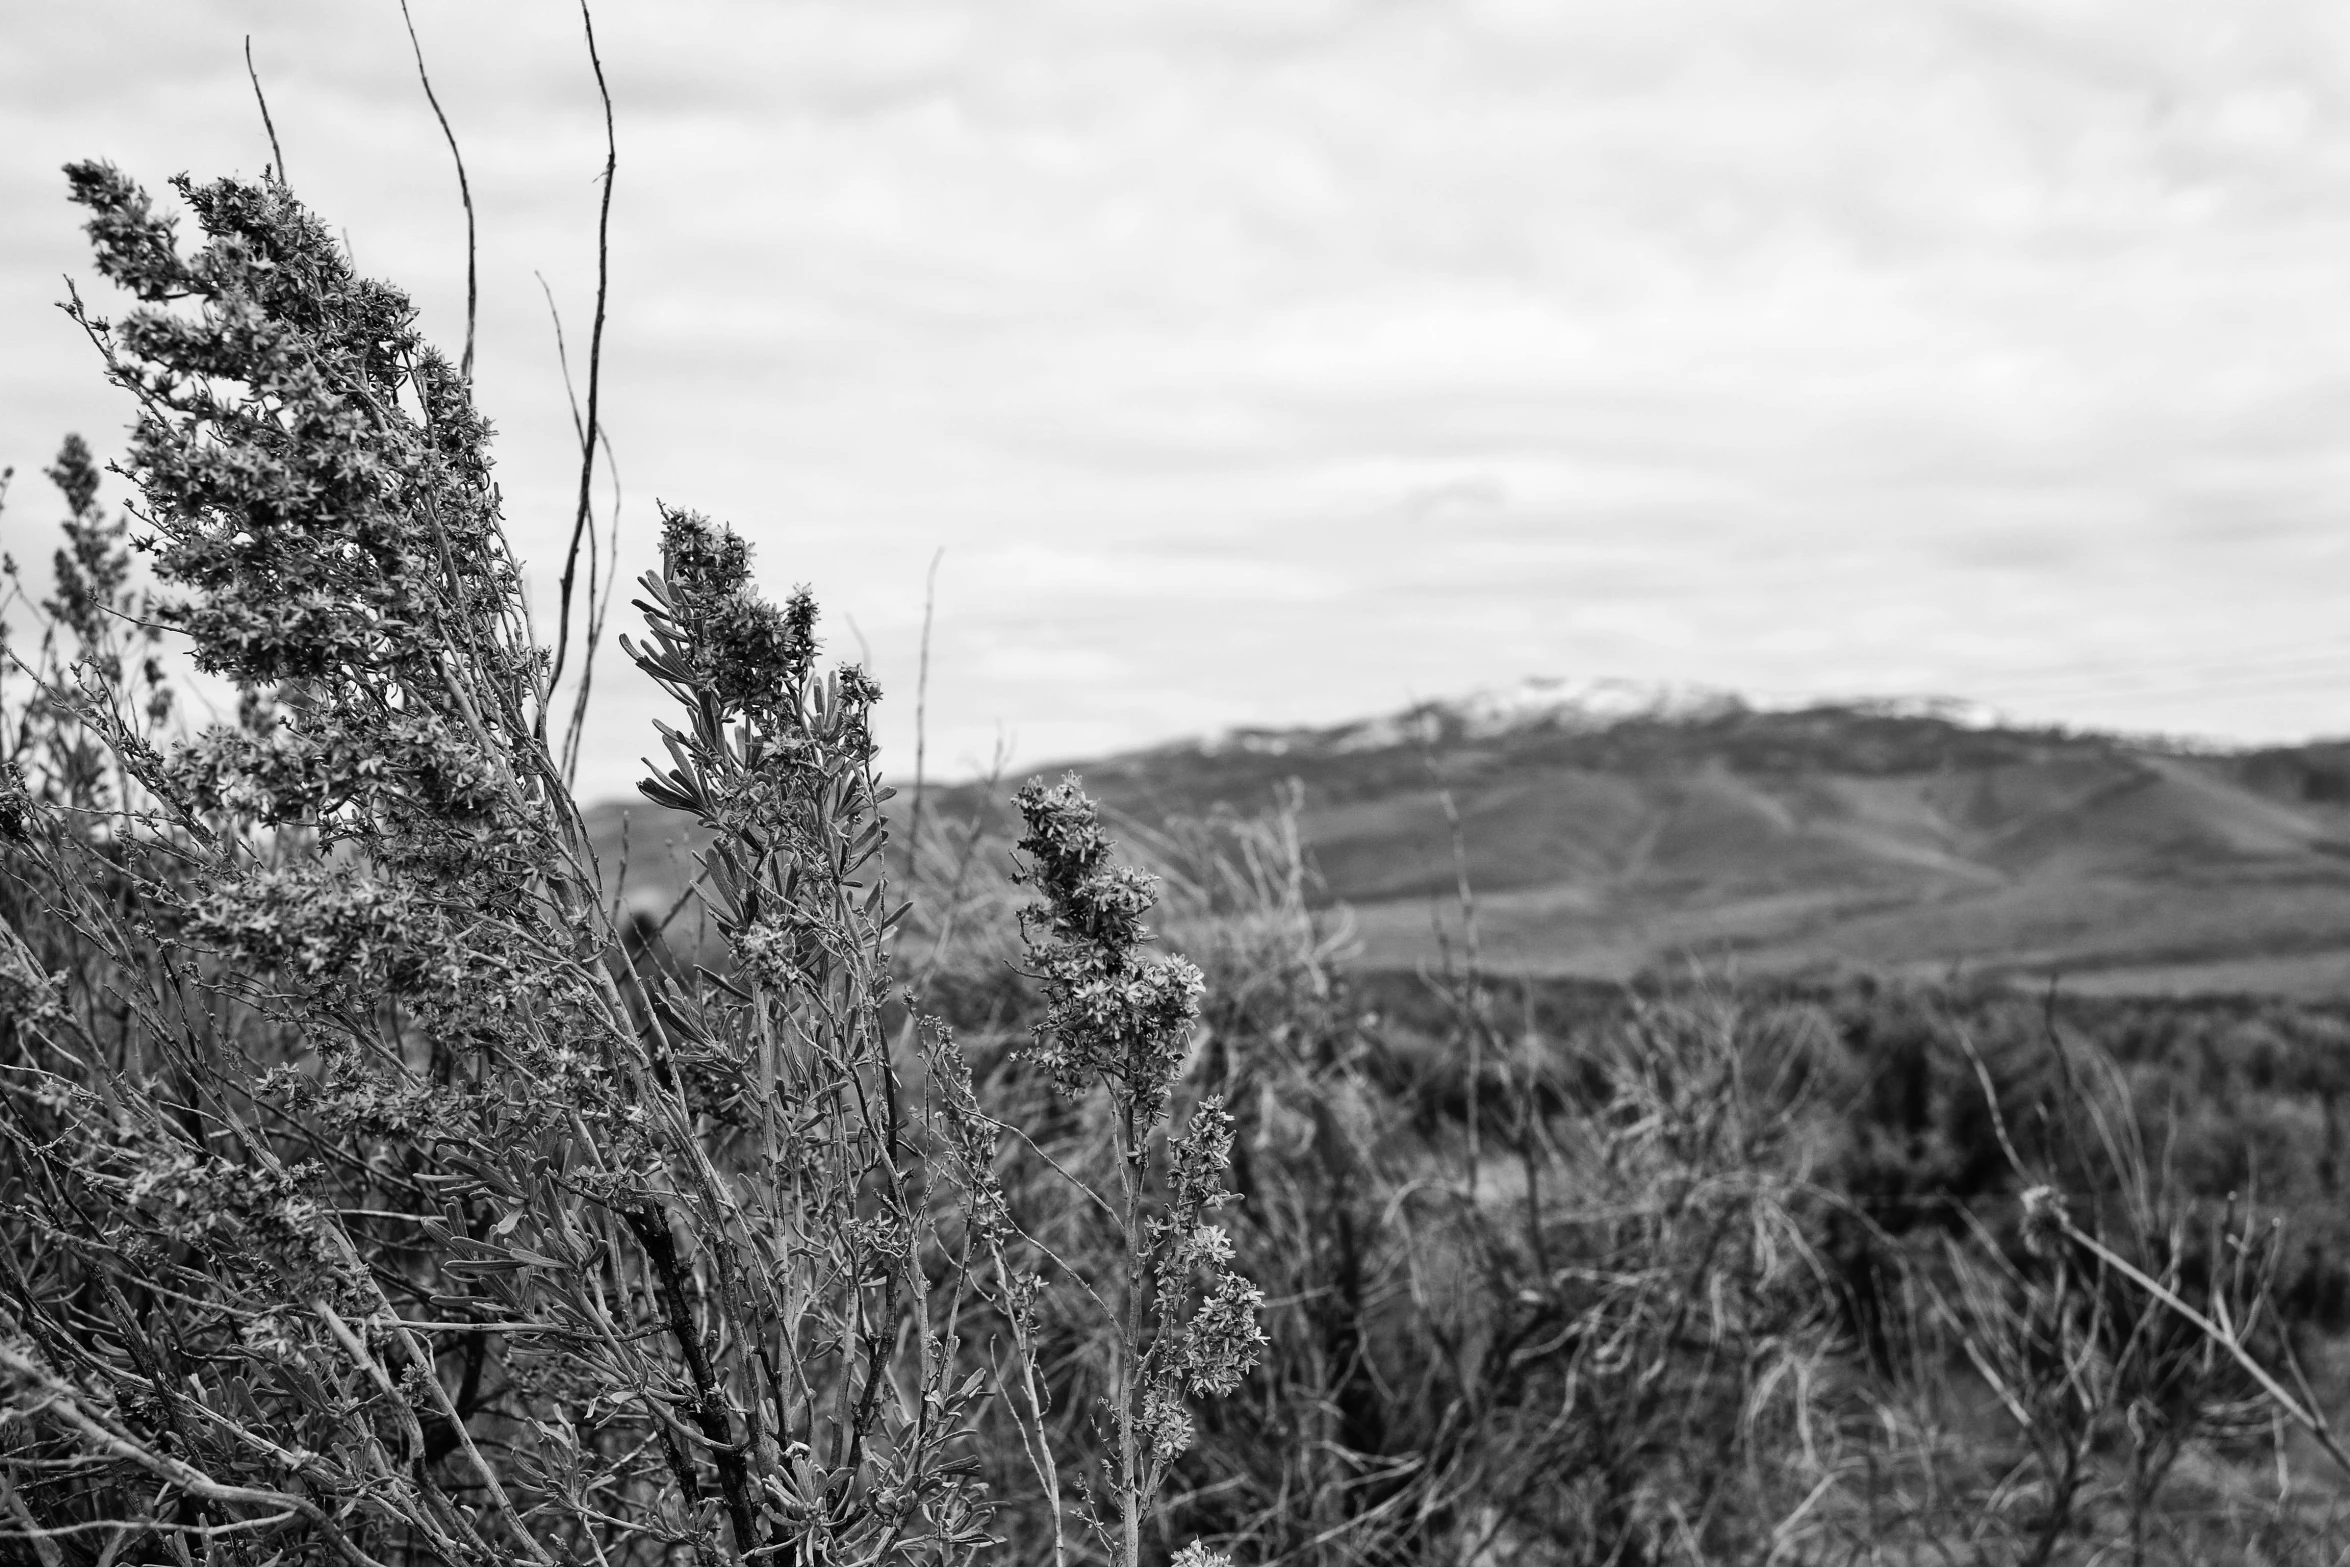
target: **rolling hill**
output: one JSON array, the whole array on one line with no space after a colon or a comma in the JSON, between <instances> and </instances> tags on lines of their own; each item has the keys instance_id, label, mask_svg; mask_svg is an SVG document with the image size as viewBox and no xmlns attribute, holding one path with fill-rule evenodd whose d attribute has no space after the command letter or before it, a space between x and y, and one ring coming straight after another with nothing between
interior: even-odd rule
<instances>
[{"instance_id":1,"label":"rolling hill","mask_svg":"<svg viewBox=\"0 0 2350 1567\"><path fill-rule=\"evenodd\" d=\"M1068 766L1117 814L1147 825L1224 806L1259 810L1295 779L1303 802L1301 827L1332 901L1350 909L1368 966L1408 968L1438 954L1438 924L1459 924L1452 805L1489 965L1531 975L1615 979L1689 963L1750 975L1858 968L1926 976L1962 972L2106 993L2250 992L2301 996L2350 995L2350 742L2231 752L2117 735L2009 728L1942 704L1839 704L1763 710L1723 694L1539 683L1332 728L1245 731ZM1002 812L973 785L935 791L942 813ZM672 878L648 875L641 894L663 896ZM642 833L660 813L640 804L631 813ZM613 838L614 806L596 814Z\"/></svg>"}]
</instances>

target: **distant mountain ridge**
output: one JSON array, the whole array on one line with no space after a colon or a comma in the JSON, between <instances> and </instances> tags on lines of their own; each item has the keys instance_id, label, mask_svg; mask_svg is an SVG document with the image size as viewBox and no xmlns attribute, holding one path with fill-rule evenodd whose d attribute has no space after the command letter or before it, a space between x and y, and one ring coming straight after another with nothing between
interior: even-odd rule
<instances>
[{"instance_id":1,"label":"distant mountain ridge","mask_svg":"<svg viewBox=\"0 0 2350 1567\"><path fill-rule=\"evenodd\" d=\"M1293 781L1302 792L1301 830L1332 899L1350 909L1367 965L1406 968L1437 957L1439 924L1457 921L1455 859L1444 795L1457 813L1487 961L1501 971L1614 979L1695 963L1712 972L1781 973L1856 968L1925 976L1959 972L2110 993L2223 991L2350 996L2350 741L2231 750L2153 738L2014 726L1976 705L1925 700L1761 705L1717 689L1540 680L1341 725L1236 731L1022 775L1076 771L1113 812L1146 826L1227 806L1263 810ZM1002 806L968 784L933 791L938 810L1004 818Z\"/></svg>"},{"instance_id":2,"label":"distant mountain ridge","mask_svg":"<svg viewBox=\"0 0 2350 1567\"><path fill-rule=\"evenodd\" d=\"M1468 739L1485 741L1530 728L1592 733L1628 722L1693 722L1755 711L1791 711L1822 706L1817 699L1763 703L1729 689L1692 683L1642 682L1610 677L1576 681L1557 677L1531 677L1513 686L1480 690L1462 696L1418 702L1398 712L1324 727L1234 728L1200 740L1176 743L1212 752L1230 749L1280 756L1299 749L1355 752ZM2001 718L1985 704L1949 697L1862 698L1836 705L1886 716L1932 717L1971 727L1994 727Z\"/></svg>"},{"instance_id":3,"label":"distant mountain ridge","mask_svg":"<svg viewBox=\"0 0 2350 1567\"><path fill-rule=\"evenodd\" d=\"M1113 808L1146 823L1226 804L1260 808L1292 777L1303 789L1302 831L1333 899L1350 907L1369 964L1407 967L1436 957L1438 922L1455 918L1455 863L1440 790L1456 809L1488 962L1522 972L1614 979L1684 964L1749 973L1861 968L1926 976L1958 971L2111 992L2219 991L2350 995L2350 742L2230 750L2165 739L2016 726L1977 704L1929 699L1760 705L1721 689L1531 681L1343 726L1248 732L1098 760L1075 768Z\"/></svg>"}]
</instances>

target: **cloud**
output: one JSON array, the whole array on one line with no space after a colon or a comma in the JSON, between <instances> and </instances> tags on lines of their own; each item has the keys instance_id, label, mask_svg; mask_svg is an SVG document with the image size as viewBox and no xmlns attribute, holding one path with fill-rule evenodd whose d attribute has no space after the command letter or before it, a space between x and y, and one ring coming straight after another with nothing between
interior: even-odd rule
<instances>
[{"instance_id":1,"label":"cloud","mask_svg":"<svg viewBox=\"0 0 2350 1567\"><path fill-rule=\"evenodd\" d=\"M2079 668L2070 716L2242 734L2350 728L2322 682L2161 692L2096 674L2200 647L2215 667L2279 644L2341 649L2334 550L2350 462L2350 314L2337 275L2350 243L2350 15L2306 0L1889 0L1883 5L1374 0L697 0L599 17L622 137L608 396L645 566L651 496L698 505L749 530L776 586L804 580L867 633L887 686L910 688L925 566L943 544L932 754L984 753L1002 724L1036 757L1230 723L1322 719L1540 670L1815 689L2017 690ZM374 5L0 0L14 48L0 66L0 446L29 469L68 422L100 433L123 418L46 302L81 261L54 164L107 151L145 175L258 168L263 151L238 46L250 31L297 180L370 266L416 287L431 331L455 330L463 229L395 18ZM427 0L416 15L483 207L484 373L516 535L543 566L568 519L567 426L536 269L555 287L576 350L583 329L601 129L569 9ZM635 755L648 693L615 679L608 754ZM24 509L0 528L29 557Z\"/></svg>"}]
</instances>

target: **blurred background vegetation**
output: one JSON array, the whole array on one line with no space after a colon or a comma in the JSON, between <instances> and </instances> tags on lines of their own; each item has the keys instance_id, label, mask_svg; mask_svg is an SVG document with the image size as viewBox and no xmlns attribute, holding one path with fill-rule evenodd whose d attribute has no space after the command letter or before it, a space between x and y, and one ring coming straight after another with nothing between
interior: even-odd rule
<instances>
[{"instance_id":1,"label":"blurred background vegetation","mask_svg":"<svg viewBox=\"0 0 2350 1567\"><path fill-rule=\"evenodd\" d=\"M1422 1562L2333 1561L2350 1538L2337 1467L2218 1340L2247 1351L2315 1415L2340 1405L2350 1274L2345 1265L2340 1126L2350 1011L2338 1003L2249 996L2083 998L2057 986L1842 975L1737 979L1695 965L1626 983L1514 976L1474 967L1459 906L1439 956L1412 969L1366 966L1300 841L1293 799L1268 812L1129 824L1167 882L1167 940L1205 968L1210 999L1191 1079L1236 1107L1241 1267L1267 1291L1267 1366L1205 1419L1167 1528L1232 1540L1242 1560ZM1033 1010L985 891L922 899L910 951L929 1002L955 1021L987 1089L1019 1093L1002 1060ZM933 816L921 881L970 888L971 824ZM2065 1234L2034 1235L2032 1212L2052 1199L2107 1258ZM2117 1257L2172 1292L2167 1304L2108 1258Z\"/></svg>"}]
</instances>

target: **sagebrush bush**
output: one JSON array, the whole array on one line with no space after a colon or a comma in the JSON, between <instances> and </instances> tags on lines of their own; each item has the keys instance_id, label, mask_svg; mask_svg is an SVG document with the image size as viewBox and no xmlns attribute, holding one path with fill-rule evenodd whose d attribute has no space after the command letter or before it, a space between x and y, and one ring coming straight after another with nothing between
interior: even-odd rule
<instances>
[{"instance_id":1,"label":"sagebrush bush","mask_svg":"<svg viewBox=\"0 0 2350 1567\"><path fill-rule=\"evenodd\" d=\"M95 476L77 443L58 468L72 509L46 657L9 721L0 966L0 1335L2 1535L40 1559L406 1562L962 1562L987 1545L990 1510L972 1440L997 1374L960 1325L984 1304L968 1241L997 1223L986 1165L937 1160L934 1103L970 1103L958 1056L895 999L886 822L862 670L820 668L811 599L763 600L742 539L690 512L664 511L662 570L643 579L647 640L628 651L682 711L646 793L708 834L701 897L725 953L707 966L664 962L617 905L550 747L550 659L532 635L468 384L417 335L405 297L363 277L281 183L175 182L202 235L192 251L136 185L102 164L73 167L101 272L135 300L119 322L72 307L139 410L128 466L162 598L134 604L119 528L95 520ZM1211 1134L1191 1145L1165 1217L1138 1185L1127 1211L1167 1329L1140 1357L1158 1452L1184 1417L1165 1383L1199 1394L1228 1387L1250 1300L1230 1278L1179 1322L1192 1265L1217 1266L1200 1217L1223 1147ZM238 719L174 738L157 665L132 665L124 620L168 630L199 671L239 693ZM1130 1449L1117 1473L1129 1562L1148 1477Z\"/></svg>"}]
</instances>

